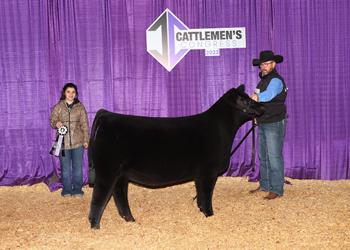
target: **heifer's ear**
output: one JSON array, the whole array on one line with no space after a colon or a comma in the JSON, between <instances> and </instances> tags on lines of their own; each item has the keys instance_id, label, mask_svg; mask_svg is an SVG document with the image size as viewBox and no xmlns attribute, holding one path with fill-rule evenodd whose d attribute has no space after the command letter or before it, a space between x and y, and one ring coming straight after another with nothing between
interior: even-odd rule
<instances>
[{"instance_id":1,"label":"heifer's ear","mask_svg":"<svg viewBox=\"0 0 350 250\"><path fill-rule=\"evenodd\" d=\"M241 85L236 89L238 92L242 92L243 94L245 91L245 87L243 84Z\"/></svg>"}]
</instances>

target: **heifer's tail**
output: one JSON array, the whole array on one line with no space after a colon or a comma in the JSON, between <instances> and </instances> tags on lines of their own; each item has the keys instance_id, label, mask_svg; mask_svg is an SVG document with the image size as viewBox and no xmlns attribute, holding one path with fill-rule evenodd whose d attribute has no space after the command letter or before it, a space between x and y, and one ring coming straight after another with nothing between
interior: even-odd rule
<instances>
[{"instance_id":1,"label":"heifer's tail","mask_svg":"<svg viewBox=\"0 0 350 250\"><path fill-rule=\"evenodd\" d=\"M101 120L100 118L102 114L103 114L109 111L107 111L103 109L100 109L96 114L94 119L92 127L91 132L89 143L88 153L89 171L88 183L92 186L95 182L95 170L92 157L92 153L94 149L94 143L97 130L100 124Z\"/></svg>"}]
</instances>

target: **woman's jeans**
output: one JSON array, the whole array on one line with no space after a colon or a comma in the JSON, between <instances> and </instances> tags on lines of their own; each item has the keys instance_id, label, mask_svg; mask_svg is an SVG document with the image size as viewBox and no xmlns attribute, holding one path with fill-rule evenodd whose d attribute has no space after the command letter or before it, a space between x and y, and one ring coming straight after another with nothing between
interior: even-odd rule
<instances>
[{"instance_id":1,"label":"woman's jeans","mask_svg":"<svg viewBox=\"0 0 350 250\"><path fill-rule=\"evenodd\" d=\"M277 194L283 196L284 190L283 188L284 184L284 161L282 153L284 138L286 127L286 119L275 123L265 124L259 124L258 127L259 147L260 169L260 189Z\"/></svg>"},{"instance_id":2,"label":"woman's jeans","mask_svg":"<svg viewBox=\"0 0 350 250\"><path fill-rule=\"evenodd\" d=\"M77 148L65 150L65 154L64 158L61 154L61 150L59 156L61 167L61 177L63 188L61 194L63 196L67 194L75 195L78 194L85 194L82 190L83 181L82 162L84 151L84 146L82 146ZM72 186L71 175L73 180L73 188Z\"/></svg>"}]
</instances>

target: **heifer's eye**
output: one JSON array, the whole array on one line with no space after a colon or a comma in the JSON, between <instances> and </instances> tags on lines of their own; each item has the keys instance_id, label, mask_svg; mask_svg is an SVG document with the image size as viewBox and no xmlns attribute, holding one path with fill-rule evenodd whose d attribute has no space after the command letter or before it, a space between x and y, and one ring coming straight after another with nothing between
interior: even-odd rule
<instances>
[{"instance_id":1,"label":"heifer's eye","mask_svg":"<svg viewBox=\"0 0 350 250\"><path fill-rule=\"evenodd\" d=\"M248 100L244 99L246 98L239 97L237 101L238 101L238 103L244 106L248 105L249 101L248 103Z\"/></svg>"}]
</instances>

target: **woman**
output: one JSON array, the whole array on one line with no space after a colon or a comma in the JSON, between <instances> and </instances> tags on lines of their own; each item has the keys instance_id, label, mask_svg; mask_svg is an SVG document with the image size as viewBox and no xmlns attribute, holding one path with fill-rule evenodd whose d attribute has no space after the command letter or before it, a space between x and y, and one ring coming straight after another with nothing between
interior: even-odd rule
<instances>
[{"instance_id":1,"label":"woman","mask_svg":"<svg viewBox=\"0 0 350 250\"><path fill-rule=\"evenodd\" d=\"M83 181L82 162L84 150L88 148L89 132L88 117L84 106L78 99L78 93L76 85L72 83L67 83L63 88L60 100L54 107L50 117L50 126L55 129L61 128L64 124L68 129L68 133L64 136L65 146L65 156L62 156L62 151L60 151L59 156L61 167L61 177L63 188L61 193L62 197L67 198L74 196L76 198L82 198L84 193L82 190ZM71 168L72 170L73 187L72 188L71 175Z\"/></svg>"}]
</instances>

